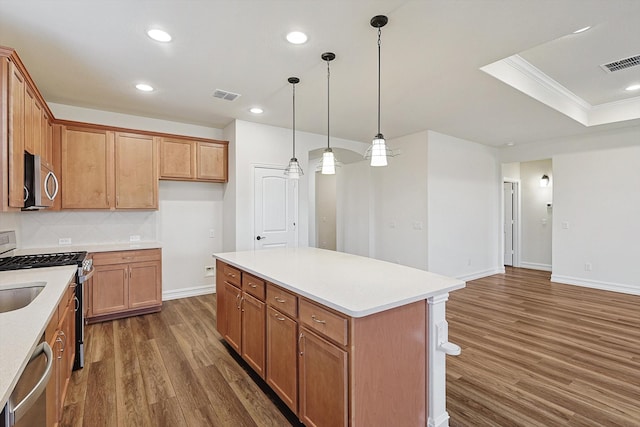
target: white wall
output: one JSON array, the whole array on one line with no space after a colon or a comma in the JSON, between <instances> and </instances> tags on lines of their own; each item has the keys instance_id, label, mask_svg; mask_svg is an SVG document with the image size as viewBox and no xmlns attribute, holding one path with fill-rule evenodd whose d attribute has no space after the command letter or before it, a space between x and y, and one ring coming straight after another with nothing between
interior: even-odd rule
<instances>
[{"instance_id":1,"label":"white wall","mask_svg":"<svg viewBox=\"0 0 640 427\"><path fill-rule=\"evenodd\" d=\"M316 226L318 247L323 249L336 250L336 178L337 174L325 175L315 171L316 185L316 192L315 197L317 209L317 222Z\"/></svg>"},{"instance_id":2,"label":"white wall","mask_svg":"<svg viewBox=\"0 0 640 427\"><path fill-rule=\"evenodd\" d=\"M291 156L291 147L292 133L291 129L283 128L236 120L234 134L235 156L234 160L235 176L233 194L229 190L229 197L225 194L225 226L235 231L235 247L231 248L225 244L225 250L253 250L254 226L253 220L254 200L253 186L254 182L253 170L255 166L275 166L285 168ZM296 131L296 155L305 173L299 180L299 202L298 233L300 246L308 246L311 233L315 233L315 224L310 224L309 200L315 198L315 187L310 188L308 152L323 146L326 142L326 136ZM332 146L363 152L367 144L335 138L331 139ZM227 207L227 200L234 205ZM224 132L231 134L231 130Z\"/></svg>"},{"instance_id":3,"label":"white wall","mask_svg":"<svg viewBox=\"0 0 640 427\"><path fill-rule=\"evenodd\" d=\"M401 153L390 160L387 167L371 168L374 208L373 226L374 231L374 244L372 250L372 256L378 259L384 260L426 270L428 265L427 194L427 131L387 141L390 147Z\"/></svg>"},{"instance_id":4,"label":"white wall","mask_svg":"<svg viewBox=\"0 0 640 427\"><path fill-rule=\"evenodd\" d=\"M160 200L158 215L159 240L163 242L163 295L165 299L210 292L215 289L215 276L205 276L205 267L216 265L211 254L222 251L223 227L223 184L216 184L196 182L161 181L159 190ZM209 237L212 229L215 237Z\"/></svg>"},{"instance_id":5,"label":"white wall","mask_svg":"<svg viewBox=\"0 0 640 427\"><path fill-rule=\"evenodd\" d=\"M554 174L554 186L553 271L552 280L560 282L640 294L640 220L640 146L630 147L553 156ZM592 268L589 272L587 264Z\"/></svg>"},{"instance_id":6,"label":"white wall","mask_svg":"<svg viewBox=\"0 0 640 427\"><path fill-rule=\"evenodd\" d=\"M429 271L466 280L497 273L502 269L499 259L502 236L500 201L502 191L500 166L495 149L475 143L430 131L428 131L428 237Z\"/></svg>"},{"instance_id":7,"label":"white wall","mask_svg":"<svg viewBox=\"0 0 640 427\"><path fill-rule=\"evenodd\" d=\"M346 164L336 174L337 185L336 206L336 226L337 250L348 253L369 257L374 243L371 230L373 221L373 188L371 172L372 169L366 161Z\"/></svg>"},{"instance_id":8,"label":"white wall","mask_svg":"<svg viewBox=\"0 0 640 427\"><path fill-rule=\"evenodd\" d=\"M552 203L553 197L553 182L552 163L550 159L520 163L521 183L521 248L520 267L551 271L552 267L552 241L553 207L547 207L547 203ZM544 173L551 178L550 185L546 187L540 187L540 179Z\"/></svg>"}]
</instances>

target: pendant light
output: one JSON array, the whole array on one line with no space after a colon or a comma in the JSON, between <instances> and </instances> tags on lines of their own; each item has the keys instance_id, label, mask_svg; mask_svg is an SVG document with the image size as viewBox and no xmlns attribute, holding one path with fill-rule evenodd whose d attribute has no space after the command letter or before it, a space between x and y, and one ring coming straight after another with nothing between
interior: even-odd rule
<instances>
[{"instance_id":1,"label":"pendant light","mask_svg":"<svg viewBox=\"0 0 640 427\"><path fill-rule=\"evenodd\" d=\"M299 164L295 154L295 85L300 82L299 78L295 77L288 78L288 82L292 84L293 114L293 145L293 153L288 165L284 172L287 177L291 179L299 179L303 175L303 171Z\"/></svg>"},{"instance_id":2,"label":"pendant light","mask_svg":"<svg viewBox=\"0 0 640 427\"><path fill-rule=\"evenodd\" d=\"M384 137L380 131L380 117L381 67L381 28L387 24L388 18L383 15L377 15L372 18L370 22L371 26L378 29L378 98L377 107L378 111L377 122L378 126L377 133L373 139L371 146L367 150L364 156L366 160L370 160L370 165L375 167L387 165L387 157L392 157L395 155L392 150L387 147Z\"/></svg>"},{"instance_id":3,"label":"pendant light","mask_svg":"<svg viewBox=\"0 0 640 427\"><path fill-rule=\"evenodd\" d=\"M323 153L322 159L318 168L319 168L322 174L329 175L335 174L335 169L337 165L337 161L333 152L330 146L330 99L329 95L330 81L330 61L335 60L335 54L331 52L326 52L321 55L321 57L327 64L327 147Z\"/></svg>"}]
</instances>

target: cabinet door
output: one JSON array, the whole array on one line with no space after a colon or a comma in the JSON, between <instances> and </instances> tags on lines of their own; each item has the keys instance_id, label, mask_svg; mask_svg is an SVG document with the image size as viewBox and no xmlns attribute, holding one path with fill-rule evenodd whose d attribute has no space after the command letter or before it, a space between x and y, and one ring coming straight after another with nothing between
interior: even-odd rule
<instances>
[{"instance_id":1,"label":"cabinet door","mask_svg":"<svg viewBox=\"0 0 640 427\"><path fill-rule=\"evenodd\" d=\"M94 266L95 269L92 282L91 299L92 312L94 316L108 314L122 311L127 309L129 305L128 296L128 277L129 273L128 264L117 264L115 265Z\"/></svg>"},{"instance_id":2,"label":"cabinet door","mask_svg":"<svg viewBox=\"0 0 640 427\"><path fill-rule=\"evenodd\" d=\"M195 171L196 165L196 147L193 141L178 139L162 138L160 142L160 178L173 179L195 179L196 175Z\"/></svg>"},{"instance_id":3,"label":"cabinet door","mask_svg":"<svg viewBox=\"0 0 640 427\"><path fill-rule=\"evenodd\" d=\"M197 145L197 178L203 180L208 180L224 182L228 181L227 166L227 145L214 143L198 142Z\"/></svg>"},{"instance_id":4,"label":"cabinet door","mask_svg":"<svg viewBox=\"0 0 640 427\"><path fill-rule=\"evenodd\" d=\"M44 113L42 124L42 143L41 152L42 162L47 165L50 169L54 169L53 164L53 125L51 122L49 117Z\"/></svg>"},{"instance_id":5,"label":"cabinet door","mask_svg":"<svg viewBox=\"0 0 640 427\"><path fill-rule=\"evenodd\" d=\"M40 152L41 120L41 109L36 97L32 89L26 86L25 91L25 138L24 147L25 151L38 156Z\"/></svg>"},{"instance_id":6,"label":"cabinet door","mask_svg":"<svg viewBox=\"0 0 640 427\"><path fill-rule=\"evenodd\" d=\"M278 395L293 412L297 412L298 408L297 352L297 323L273 308L269 307L267 311L267 351L266 382Z\"/></svg>"},{"instance_id":7,"label":"cabinet door","mask_svg":"<svg viewBox=\"0 0 640 427\"><path fill-rule=\"evenodd\" d=\"M348 372L347 365L348 359L347 352L323 339L313 333L305 327L300 327L299 371L300 419L305 425L326 426L348 426Z\"/></svg>"},{"instance_id":8,"label":"cabinet door","mask_svg":"<svg viewBox=\"0 0 640 427\"><path fill-rule=\"evenodd\" d=\"M10 207L20 208L24 206L24 142L25 130L24 126L25 104L25 81L24 77L13 62L9 62L9 112L8 139L9 143L8 148L9 160L8 164L9 174L9 198L8 203Z\"/></svg>"},{"instance_id":9,"label":"cabinet door","mask_svg":"<svg viewBox=\"0 0 640 427\"><path fill-rule=\"evenodd\" d=\"M265 347L265 303L255 298L247 293L243 292L242 311L242 350L241 354L244 360L264 379Z\"/></svg>"},{"instance_id":10,"label":"cabinet door","mask_svg":"<svg viewBox=\"0 0 640 427\"><path fill-rule=\"evenodd\" d=\"M226 317L225 321L226 325L223 336L227 343L239 353L241 349L241 313L240 309L241 297L241 291L237 288L225 282L223 284L225 296L224 296L226 307Z\"/></svg>"},{"instance_id":11,"label":"cabinet door","mask_svg":"<svg viewBox=\"0 0 640 427\"><path fill-rule=\"evenodd\" d=\"M115 138L115 176L116 198L116 209L153 209L158 207L157 195L158 189L157 164L157 157L153 137L145 135L116 133Z\"/></svg>"},{"instance_id":12,"label":"cabinet door","mask_svg":"<svg viewBox=\"0 0 640 427\"><path fill-rule=\"evenodd\" d=\"M109 209L113 203L113 133L109 131L89 129L64 127L62 132L61 151L61 177L62 209Z\"/></svg>"},{"instance_id":13,"label":"cabinet door","mask_svg":"<svg viewBox=\"0 0 640 427\"><path fill-rule=\"evenodd\" d=\"M159 262L151 261L147 262L133 263L129 265L129 284L128 288L129 296L129 308L133 309L159 305L162 305L161 290L161 268Z\"/></svg>"}]
</instances>

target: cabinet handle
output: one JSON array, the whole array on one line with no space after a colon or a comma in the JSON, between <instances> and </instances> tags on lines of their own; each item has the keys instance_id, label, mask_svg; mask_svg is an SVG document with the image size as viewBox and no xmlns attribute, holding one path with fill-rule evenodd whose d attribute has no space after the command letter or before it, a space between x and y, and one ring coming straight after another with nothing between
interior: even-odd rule
<instances>
[{"instance_id":1,"label":"cabinet handle","mask_svg":"<svg viewBox=\"0 0 640 427\"><path fill-rule=\"evenodd\" d=\"M62 359L62 354L63 350L62 345L62 339L59 337L57 337L55 341L55 342L60 343L58 353L57 359Z\"/></svg>"},{"instance_id":2,"label":"cabinet handle","mask_svg":"<svg viewBox=\"0 0 640 427\"><path fill-rule=\"evenodd\" d=\"M277 296L274 296L275 301L279 303L285 303L286 301L286 300Z\"/></svg>"},{"instance_id":3,"label":"cabinet handle","mask_svg":"<svg viewBox=\"0 0 640 427\"><path fill-rule=\"evenodd\" d=\"M279 321L284 321L285 319L284 317L280 317L277 313L274 313L274 317Z\"/></svg>"},{"instance_id":4,"label":"cabinet handle","mask_svg":"<svg viewBox=\"0 0 640 427\"><path fill-rule=\"evenodd\" d=\"M314 322L322 324L326 324L326 321L324 320L319 319L314 315L311 316L311 317Z\"/></svg>"},{"instance_id":5,"label":"cabinet handle","mask_svg":"<svg viewBox=\"0 0 640 427\"><path fill-rule=\"evenodd\" d=\"M250 283L249 286L254 289L258 288L257 287L257 285L253 283Z\"/></svg>"},{"instance_id":6,"label":"cabinet handle","mask_svg":"<svg viewBox=\"0 0 640 427\"><path fill-rule=\"evenodd\" d=\"M240 301L241 295L239 294L237 294L236 299L236 308L239 309L240 309Z\"/></svg>"},{"instance_id":7,"label":"cabinet handle","mask_svg":"<svg viewBox=\"0 0 640 427\"><path fill-rule=\"evenodd\" d=\"M303 351L302 341L304 337L304 334L301 332L299 335L298 342L299 352L300 356L304 355L304 349Z\"/></svg>"},{"instance_id":8,"label":"cabinet handle","mask_svg":"<svg viewBox=\"0 0 640 427\"><path fill-rule=\"evenodd\" d=\"M227 276L234 278L237 276L233 273L227 273Z\"/></svg>"},{"instance_id":9,"label":"cabinet handle","mask_svg":"<svg viewBox=\"0 0 640 427\"><path fill-rule=\"evenodd\" d=\"M242 309L243 303L244 299L245 301L244 297L241 297L240 302L240 308L243 313L245 311L243 307Z\"/></svg>"}]
</instances>

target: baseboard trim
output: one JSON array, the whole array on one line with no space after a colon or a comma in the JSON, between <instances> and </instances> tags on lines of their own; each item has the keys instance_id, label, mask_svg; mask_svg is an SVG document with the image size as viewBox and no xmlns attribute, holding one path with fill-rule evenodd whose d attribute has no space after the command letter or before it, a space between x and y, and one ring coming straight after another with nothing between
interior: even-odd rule
<instances>
[{"instance_id":1,"label":"baseboard trim","mask_svg":"<svg viewBox=\"0 0 640 427\"><path fill-rule=\"evenodd\" d=\"M486 270L465 275L461 276L457 276L457 279L468 281L474 280L486 277L497 274L501 274L505 272L504 266L503 268L495 268Z\"/></svg>"},{"instance_id":2,"label":"baseboard trim","mask_svg":"<svg viewBox=\"0 0 640 427\"><path fill-rule=\"evenodd\" d=\"M523 268L530 269L545 271L551 272L552 270L552 265L546 264L537 263L525 262L521 262L519 266L519 267Z\"/></svg>"},{"instance_id":3,"label":"baseboard trim","mask_svg":"<svg viewBox=\"0 0 640 427\"><path fill-rule=\"evenodd\" d=\"M614 292L636 295L640 295L640 286L608 282L597 281L561 275L551 275L551 282L580 286Z\"/></svg>"},{"instance_id":4,"label":"baseboard trim","mask_svg":"<svg viewBox=\"0 0 640 427\"><path fill-rule=\"evenodd\" d=\"M165 301L184 298L202 295L209 294L217 292L216 291L215 285L205 285L203 286L192 287L173 290L164 291L162 295L162 300Z\"/></svg>"}]
</instances>

